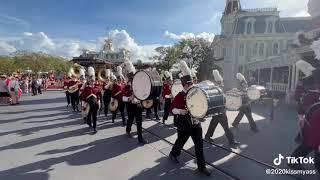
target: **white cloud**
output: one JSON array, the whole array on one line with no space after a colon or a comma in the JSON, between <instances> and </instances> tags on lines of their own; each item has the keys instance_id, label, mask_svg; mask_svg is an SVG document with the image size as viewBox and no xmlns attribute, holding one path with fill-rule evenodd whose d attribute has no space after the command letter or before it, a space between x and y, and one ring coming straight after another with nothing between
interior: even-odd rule
<instances>
[{"instance_id":1,"label":"white cloud","mask_svg":"<svg viewBox=\"0 0 320 180\"><path fill-rule=\"evenodd\" d=\"M158 47L163 45L158 44L144 45L138 45L132 37L124 30L111 30L108 37L112 39L114 47L117 50L121 48L124 48L130 51L132 60L135 61L139 59L140 59L145 62L150 60L149 58L153 56L157 55L157 53L154 49Z\"/></svg>"},{"instance_id":2,"label":"white cloud","mask_svg":"<svg viewBox=\"0 0 320 180\"><path fill-rule=\"evenodd\" d=\"M20 19L16 17L10 16L4 14L0 14L0 24L8 26L9 24L9 26L13 25L17 25L21 26L25 28L30 26L30 23L24 20Z\"/></svg>"},{"instance_id":3,"label":"white cloud","mask_svg":"<svg viewBox=\"0 0 320 180\"><path fill-rule=\"evenodd\" d=\"M138 45L132 37L124 30L111 30L108 37L101 37L96 40L91 40L85 41L69 39L53 39L51 38L43 32L34 33L28 32L24 32L21 37L15 37L14 40L7 38L0 38L0 55L7 55L17 50L40 51L50 54L64 57L69 58L80 55L82 49L87 49L93 51L100 51L102 47L104 41L103 40L109 37L110 38L113 40L113 44L116 50L121 48L125 48L131 52L133 62L134 60L140 59L143 61L150 61L149 58L158 54L154 49L162 45L158 44L142 45Z\"/></svg>"},{"instance_id":4,"label":"white cloud","mask_svg":"<svg viewBox=\"0 0 320 180\"><path fill-rule=\"evenodd\" d=\"M26 36L31 36L34 35L30 32L24 32L23 34Z\"/></svg>"},{"instance_id":5,"label":"white cloud","mask_svg":"<svg viewBox=\"0 0 320 180\"><path fill-rule=\"evenodd\" d=\"M15 47L10 45L6 42L4 41L0 41L0 54L2 54L6 55L16 51L16 48Z\"/></svg>"},{"instance_id":6,"label":"white cloud","mask_svg":"<svg viewBox=\"0 0 320 180\"><path fill-rule=\"evenodd\" d=\"M211 33L203 32L198 34L190 33L183 32L183 33L179 35L174 33L168 32L170 31L165 31L164 36L176 40L193 39L198 39L202 38L207 40L211 42L213 41L215 34Z\"/></svg>"}]
</instances>

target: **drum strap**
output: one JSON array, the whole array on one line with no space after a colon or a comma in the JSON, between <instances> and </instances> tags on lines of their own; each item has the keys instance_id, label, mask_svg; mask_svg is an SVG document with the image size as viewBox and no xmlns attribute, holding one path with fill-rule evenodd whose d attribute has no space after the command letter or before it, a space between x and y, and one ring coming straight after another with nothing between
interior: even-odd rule
<instances>
[{"instance_id":1,"label":"drum strap","mask_svg":"<svg viewBox=\"0 0 320 180\"><path fill-rule=\"evenodd\" d=\"M307 110L305 114L305 115L307 122L310 118L310 116L313 110L315 110L315 109L318 105L320 108L320 102L319 102L317 103L316 103L310 106Z\"/></svg>"}]
</instances>

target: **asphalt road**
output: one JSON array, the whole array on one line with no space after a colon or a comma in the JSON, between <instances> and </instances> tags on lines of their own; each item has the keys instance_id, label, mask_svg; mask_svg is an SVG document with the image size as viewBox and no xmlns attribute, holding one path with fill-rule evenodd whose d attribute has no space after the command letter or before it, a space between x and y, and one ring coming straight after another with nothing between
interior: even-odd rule
<instances>
[{"instance_id":1,"label":"asphalt road","mask_svg":"<svg viewBox=\"0 0 320 180\"><path fill-rule=\"evenodd\" d=\"M70 108L66 108L64 94L60 92L46 92L41 96L23 96L20 106L0 106L0 180L55 180L68 179L80 180L84 179L88 180L113 179L117 180L128 179L216 179L229 179L224 175L211 167L212 174L210 178L200 175L196 170L196 164L194 159L185 153L180 156L180 164L174 164L168 160L167 156L171 149L171 145L147 132L152 132L172 143L176 140L176 130L151 120L144 120L143 127L147 130L143 133L149 144L139 147L136 136L130 139L125 135L125 129L121 126L122 122L119 118L114 125L110 122L110 117L99 116L98 125L99 132L93 135L83 121L78 113L73 113ZM251 132L245 117L237 129L231 128L237 140L241 142L241 146L233 150L229 147L222 128L218 125L214 137L214 142L230 151L228 151L204 142L204 150L207 163L212 164L240 179L248 180L255 179L296 179L290 176L270 175L265 174L267 167L229 152L233 151L250 157L262 162L273 165L273 160L280 154L288 157L296 146L293 140L297 132L296 125L296 117L295 108L281 105L276 109L274 121L269 120L270 107L260 105L253 105L254 118L260 130L259 134ZM189 152L194 153L191 137L184 148ZM229 125L233 120L238 112L228 112ZM302 179L320 179L316 174L312 176L298 176ZM204 135L208 127L209 119L202 125ZM278 168L287 168L284 162ZM167 123L172 126L172 117ZM307 166L306 169L314 169L313 166ZM136 128L132 127L134 133Z\"/></svg>"}]
</instances>

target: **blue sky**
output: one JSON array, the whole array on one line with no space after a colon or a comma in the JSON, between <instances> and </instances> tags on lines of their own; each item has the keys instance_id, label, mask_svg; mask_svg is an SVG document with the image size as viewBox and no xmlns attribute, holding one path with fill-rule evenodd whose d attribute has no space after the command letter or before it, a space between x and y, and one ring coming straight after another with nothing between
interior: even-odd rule
<instances>
[{"instance_id":1,"label":"blue sky","mask_svg":"<svg viewBox=\"0 0 320 180\"><path fill-rule=\"evenodd\" d=\"M14 43L7 43L13 39L26 38L26 32L33 35L33 39L39 37L51 40L54 45L63 41L70 43L74 41L82 46L83 43L88 42L90 47L94 47L91 43L97 42L99 38L108 36L111 30L124 30L134 41L137 45L172 44L175 40L164 35L166 31L179 35L184 32L199 34L204 32L214 34L220 33L220 18L225 6L225 0L121 0L79 0L75 1L67 0L2 0L0 3L0 54L3 53L3 47L8 45L15 49ZM281 3L274 0L241 0L242 8L248 8L272 6L277 6L283 11L282 15L291 16L295 13L305 14L307 0L281 0ZM45 34L36 36L38 32L42 32Z\"/></svg>"}]
</instances>

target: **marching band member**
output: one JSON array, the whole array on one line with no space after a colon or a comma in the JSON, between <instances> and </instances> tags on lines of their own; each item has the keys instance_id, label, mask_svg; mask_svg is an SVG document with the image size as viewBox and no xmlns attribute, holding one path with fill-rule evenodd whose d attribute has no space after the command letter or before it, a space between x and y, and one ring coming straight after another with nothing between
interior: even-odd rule
<instances>
[{"instance_id":1,"label":"marching band member","mask_svg":"<svg viewBox=\"0 0 320 180\"><path fill-rule=\"evenodd\" d=\"M187 109L186 104L186 98L188 90L193 87L193 82L190 70L187 65L185 61L180 61L180 67L184 76L181 79L182 84L184 89L175 97L170 108L170 110L173 114L177 115L177 125L178 137L170 153L170 159L178 163L177 157L180 155L184 145L191 136L195 146L196 155L197 159L198 170L205 175L210 176L210 172L206 169L205 162L203 151L203 147L202 130L200 122L191 118L190 114Z\"/></svg>"},{"instance_id":2,"label":"marching band member","mask_svg":"<svg viewBox=\"0 0 320 180\"><path fill-rule=\"evenodd\" d=\"M71 100L71 104L74 112L79 112L79 107L78 109L79 103L79 96L78 81L76 77L77 76L71 75L72 79L68 82L68 87L67 85L68 90L72 90L76 85L76 89L78 89L74 92L69 92L70 94Z\"/></svg>"},{"instance_id":3,"label":"marching band member","mask_svg":"<svg viewBox=\"0 0 320 180\"><path fill-rule=\"evenodd\" d=\"M223 128L225 132L225 134L229 142L230 146L234 147L238 145L240 143L236 141L235 142L234 136L230 129L228 125L228 121L226 113L226 109L224 109L222 114L221 115L213 116L206 134L205 137L205 139L211 142L212 141L211 137L212 137L216 128L219 122ZM218 85L222 90L224 85L223 83L223 79L218 70L213 70L213 73L215 84Z\"/></svg>"},{"instance_id":4,"label":"marching band member","mask_svg":"<svg viewBox=\"0 0 320 180\"><path fill-rule=\"evenodd\" d=\"M128 136L128 137L132 137L131 133L131 129L134 119L135 119L137 127L138 138L138 142L142 145L146 144L147 142L143 139L142 134L142 106L141 101L137 100L134 96L132 88L132 81L136 70L131 61L127 60L125 62L125 67L127 72L128 82L125 88L123 96L123 100L124 102L128 102L127 106L128 116L128 120L126 128L126 132Z\"/></svg>"},{"instance_id":5,"label":"marching band member","mask_svg":"<svg viewBox=\"0 0 320 180\"><path fill-rule=\"evenodd\" d=\"M153 96L153 100L152 98L153 102L152 107L150 108L146 109L146 119L151 119L150 114L152 113L151 108L152 108L153 108L156 120L160 120L159 116L158 115L159 97L160 99L159 95L157 98L157 96ZM158 91L161 91L161 89L157 89L157 92L154 94L162 94ZM152 71L157 71L156 68L153 68Z\"/></svg>"},{"instance_id":6,"label":"marching band member","mask_svg":"<svg viewBox=\"0 0 320 180\"><path fill-rule=\"evenodd\" d=\"M97 124L97 115L99 107L99 102L101 98L101 92L99 88L94 85L94 78L90 78L89 82L87 82L86 86L83 91L82 94L82 99L89 107L89 112L86 119L88 124L90 128L93 128L94 133L97 133L96 122Z\"/></svg>"},{"instance_id":7,"label":"marching band member","mask_svg":"<svg viewBox=\"0 0 320 180\"><path fill-rule=\"evenodd\" d=\"M122 119L122 123L124 127L126 123L124 111L124 105L122 99L122 94L121 83L123 75L122 74L122 70L121 66L118 66L117 69L117 79L113 82L112 91L112 98L117 99L118 101L118 105L117 109L113 112L112 117L112 124L115 121L118 110L120 110L121 115Z\"/></svg>"},{"instance_id":8,"label":"marching band member","mask_svg":"<svg viewBox=\"0 0 320 180\"><path fill-rule=\"evenodd\" d=\"M320 138L319 134L320 126L320 82L319 78L320 74L320 69L316 69L310 64L302 60L301 60L296 63L297 68L301 70L306 76L303 80L303 84L304 92L301 93L301 91L298 87L297 95L300 96L300 101L298 109L298 113L300 130L300 144L294 151L290 157L305 157L313 151L315 160L315 167L320 174ZM303 169L302 164L289 164L290 167L294 169Z\"/></svg>"},{"instance_id":9,"label":"marching band member","mask_svg":"<svg viewBox=\"0 0 320 180\"><path fill-rule=\"evenodd\" d=\"M247 118L249 122L251 129L253 132L257 132L259 131L254 121L252 116L251 105L249 99L249 98L247 95L248 84L245 78L241 73L237 73L236 77L239 81L240 85L240 90L242 93L242 105L239 110L239 112L237 116L232 124L232 126L236 128L238 126L244 115L246 115Z\"/></svg>"},{"instance_id":10,"label":"marching band member","mask_svg":"<svg viewBox=\"0 0 320 180\"><path fill-rule=\"evenodd\" d=\"M108 106L111 100L111 96L112 92L111 87L111 80L110 82L111 73L110 69L107 69L106 71L106 75L107 79L106 80L103 84L103 88L104 92L103 97L104 107L104 111L106 118L108 114Z\"/></svg>"},{"instance_id":11,"label":"marching band member","mask_svg":"<svg viewBox=\"0 0 320 180\"><path fill-rule=\"evenodd\" d=\"M68 86L70 79L69 77L66 77L64 80L63 84L64 83L63 87L64 86L65 93L68 105L67 103L67 108L69 106L71 101L71 97L69 91L67 90L68 88Z\"/></svg>"},{"instance_id":12,"label":"marching band member","mask_svg":"<svg viewBox=\"0 0 320 180\"><path fill-rule=\"evenodd\" d=\"M172 74L170 72L166 71L165 70L164 77L163 88L162 92L162 96L165 101L164 108L163 124L165 124L165 122L168 118L170 112L169 111L172 101L172 94L171 90L172 84Z\"/></svg>"}]
</instances>

